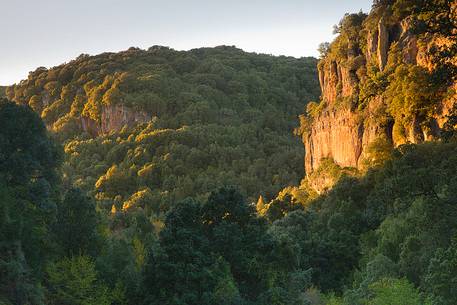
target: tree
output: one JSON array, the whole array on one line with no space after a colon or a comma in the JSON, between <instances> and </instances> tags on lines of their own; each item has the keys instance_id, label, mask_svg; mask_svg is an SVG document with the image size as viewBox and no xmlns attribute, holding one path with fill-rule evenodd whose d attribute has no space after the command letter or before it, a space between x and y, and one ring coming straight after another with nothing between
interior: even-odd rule
<instances>
[{"instance_id":1,"label":"tree","mask_svg":"<svg viewBox=\"0 0 457 305\"><path fill-rule=\"evenodd\" d=\"M212 246L212 251L214 251L224 258L229 264L234 278L239 288L243 298L249 300L255 300L268 286L274 284L269 279L268 272L266 268L265 254L270 252L272 245L269 236L265 234L267 229L265 220L257 217L255 209L253 205L247 203L238 190L232 187L223 187L212 193L202 208L202 218L205 232ZM252 265L254 261L258 263Z\"/></svg>"},{"instance_id":2,"label":"tree","mask_svg":"<svg viewBox=\"0 0 457 305\"><path fill-rule=\"evenodd\" d=\"M60 304L73 305L107 305L111 303L108 289L100 280L97 275L93 261L88 256L75 256L71 258L65 258L57 262L52 264L47 268L47 272L49 295L49 300L51 304L62 305Z\"/></svg>"},{"instance_id":3,"label":"tree","mask_svg":"<svg viewBox=\"0 0 457 305\"><path fill-rule=\"evenodd\" d=\"M170 211L166 218L164 230L160 234L160 248L150 254L145 269L143 287L146 301L152 304L204 304L205 293L211 290L214 283L207 268L215 262L208 252L209 244L201 229L201 217L199 203L192 200L186 200L178 205L174 210Z\"/></svg>"},{"instance_id":4,"label":"tree","mask_svg":"<svg viewBox=\"0 0 457 305\"><path fill-rule=\"evenodd\" d=\"M99 239L97 233L98 218L95 209L95 204L85 195L79 189L69 189L66 193L63 199L57 209L57 217L53 230L56 236L57 242L64 254L69 257L76 255L91 255L95 257L97 253L97 244Z\"/></svg>"},{"instance_id":5,"label":"tree","mask_svg":"<svg viewBox=\"0 0 457 305\"><path fill-rule=\"evenodd\" d=\"M440 93L438 89L430 80L431 76L428 71L421 67L413 65L401 65L396 68L394 73L388 77L390 82L385 94L388 102L388 111L396 120L402 123L411 123L417 117L428 117L432 115L435 108L435 103L438 99Z\"/></svg>"},{"instance_id":6,"label":"tree","mask_svg":"<svg viewBox=\"0 0 457 305\"><path fill-rule=\"evenodd\" d=\"M261 195L260 195L257 201L256 206L256 210L259 215L263 216L265 214L267 205L265 202L264 197Z\"/></svg>"},{"instance_id":7,"label":"tree","mask_svg":"<svg viewBox=\"0 0 457 305\"><path fill-rule=\"evenodd\" d=\"M326 56L330 50L330 43L328 42L324 42L320 44L319 43L318 51L320 55L320 58L325 58Z\"/></svg>"},{"instance_id":8,"label":"tree","mask_svg":"<svg viewBox=\"0 0 457 305\"><path fill-rule=\"evenodd\" d=\"M457 242L455 241L446 249L438 249L430 262L425 279L425 290L432 296L433 304L451 305L457 303L457 297L455 293L455 288L457 284L457 279L455 275L457 271Z\"/></svg>"},{"instance_id":9,"label":"tree","mask_svg":"<svg viewBox=\"0 0 457 305\"><path fill-rule=\"evenodd\" d=\"M304 304L304 291L310 286L311 271L299 267L295 244L287 237L268 230L266 220L257 217L253 206L248 204L237 190L232 187L224 187L211 194L206 202L202 205L192 200L183 201L167 214L164 230L160 234L160 247L155 247L148 259L144 274L143 290L145 291L147 302L154 304L238 304L281 304L280 302L290 302L290 304Z\"/></svg>"},{"instance_id":10,"label":"tree","mask_svg":"<svg viewBox=\"0 0 457 305\"><path fill-rule=\"evenodd\" d=\"M370 284L370 288L375 295L368 300L367 304L372 305L420 305L424 304L421 300L420 294L416 288L410 283L404 279L383 279L371 285Z\"/></svg>"},{"instance_id":11,"label":"tree","mask_svg":"<svg viewBox=\"0 0 457 305\"><path fill-rule=\"evenodd\" d=\"M51 141L41 120L30 108L2 100L0 104L0 215L0 295L10 302L16 304L43 304L43 292L40 283L44 266L51 255L51 242L48 234L55 210L56 192L58 179L56 170L60 162L60 156L56 145Z\"/></svg>"},{"instance_id":12,"label":"tree","mask_svg":"<svg viewBox=\"0 0 457 305\"><path fill-rule=\"evenodd\" d=\"M46 129L39 116L28 107L24 106L19 106L3 99L0 103L0 173L5 181L11 185L26 185L32 183L36 183L45 180L49 183L57 182L57 176L56 169L61 161L61 155L56 145L51 140L47 134Z\"/></svg>"},{"instance_id":13,"label":"tree","mask_svg":"<svg viewBox=\"0 0 457 305\"><path fill-rule=\"evenodd\" d=\"M11 304L43 304L44 300L43 292L36 277L45 260L41 255L45 255L43 242L46 236L34 232L44 231L45 227L39 222L39 216L35 213L31 213L30 204L14 199L14 193L0 181L0 294L0 303Z\"/></svg>"}]
</instances>

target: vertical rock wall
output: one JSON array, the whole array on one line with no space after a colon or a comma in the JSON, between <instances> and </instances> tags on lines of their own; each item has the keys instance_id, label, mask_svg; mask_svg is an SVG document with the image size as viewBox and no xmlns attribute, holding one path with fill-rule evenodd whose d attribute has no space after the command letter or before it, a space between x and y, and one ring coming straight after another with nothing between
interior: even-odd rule
<instances>
[{"instance_id":1,"label":"vertical rock wall","mask_svg":"<svg viewBox=\"0 0 457 305\"><path fill-rule=\"evenodd\" d=\"M360 168L369 146L378 138L384 138L390 141L395 145L400 145L408 141L414 143L435 139L445 121L445 117L449 110L456 102L454 97L443 102L436 118L432 119L424 129L421 117L414 117L410 126L406 126L406 139L398 139L394 137L392 132L395 123L393 118L389 118L385 110L386 106L382 95L372 97L362 110L351 104L351 100L357 100L360 86L365 81L366 72L370 65L379 67L380 72L384 70L389 60L389 50L395 44L401 51L401 60L407 64L417 64L430 70L433 69L430 58L427 44L418 44L418 38L409 31L409 23L407 19L398 24L387 24L385 17L380 17L377 22L377 26L365 31L364 44L364 48L354 48L353 42L348 42L347 56L343 59L327 56L319 64L319 77L322 93L321 100L325 105L324 110L314 117L307 131L303 135L303 140L306 152L305 161L305 167L308 176L319 167L321 159L330 158L341 167L347 167Z\"/></svg>"},{"instance_id":2,"label":"vertical rock wall","mask_svg":"<svg viewBox=\"0 0 457 305\"><path fill-rule=\"evenodd\" d=\"M94 136L102 134L106 134L112 132L118 132L125 126L129 127L133 127L138 124L145 123L151 120L151 118L147 113L140 111L135 111L123 105L110 105L106 106L102 106L102 110L100 123L93 120L91 118L82 116L81 119L81 126L84 131Z\"/></svg>"}]
</instances>

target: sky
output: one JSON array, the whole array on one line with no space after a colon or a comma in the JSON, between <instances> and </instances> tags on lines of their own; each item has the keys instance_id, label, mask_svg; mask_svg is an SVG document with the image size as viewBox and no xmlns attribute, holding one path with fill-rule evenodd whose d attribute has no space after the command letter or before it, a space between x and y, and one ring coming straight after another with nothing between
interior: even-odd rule
<instances>
[{"instance_id":1,"label":"sky","mask_svg":"<svg viewBox=\"0 0 457 305\"><path fill-rule=\"evenodd\" d=\"M320 43L333 40L332 28L346 12L369 11L372 0L160 0L0 0L0 85L10 85L26 78L29 72L40 66L49 68L71 60L83 53L93 55L105 52L121 51L133 46L145 49L154 45L162 45L181 50L222 45L234 45L246 51L252 52L299 57L308 56L317 56L317 48Z\"/></svg>"}]
</instances>

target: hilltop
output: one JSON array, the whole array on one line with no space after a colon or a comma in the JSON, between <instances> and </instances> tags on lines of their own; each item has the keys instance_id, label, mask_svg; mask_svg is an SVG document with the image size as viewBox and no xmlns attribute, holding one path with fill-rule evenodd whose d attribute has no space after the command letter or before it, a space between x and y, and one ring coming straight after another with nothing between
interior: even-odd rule
<instances>
[{"instance_id":1,"label":"hilltop","mask_svg":"<svg viewBox=\"0 0 457 305\"><path fill-rule=\"evenodd\" d=\"M238 185L251 201L262 195L271 198L285 186L297 184L303 176L303 148L292 132L298 125L298 117L307 101L318 98L317 59L281 57L244 52L234 47L201 48L189 51L177 51L163 46L155 46L145 50L134 48L118 53L106 53L94 56L82 55L70 62L50 69L39 68L29 74L27 79L7 89L8 98L19 104L27 104L41 116L48 128L65 145L66 159L64 168L66 183L80 187L95 196L106 209L121 210L136 207L164 211L170 203L190 196L203 198L220 185ZM151 206L145 207L144 200Z\"/></svg>"}]
</instances>

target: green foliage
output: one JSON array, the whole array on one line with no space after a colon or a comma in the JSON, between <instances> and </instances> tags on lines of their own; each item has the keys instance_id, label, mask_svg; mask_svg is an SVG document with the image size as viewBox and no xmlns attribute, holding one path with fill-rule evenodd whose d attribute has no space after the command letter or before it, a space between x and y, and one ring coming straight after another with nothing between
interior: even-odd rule
<instances>
[{"instance_id":1,"label":"green foliage","mask_svg":"<svg viewBox=\"0 0 457 305\"><path fill-rule=\"evenodd\" d=\"M447 305L454 304L457 300L455 293L456 282L457 280L455 276L457 268L457 250L455 239L447 249L438 249L433 257L430 261L425 279L425 289L431 296L432 304L440 304Z\"/></svg>"},{"instance_id":2,"label":"green foliage","mask_svg":"<svg viewBox=\"0 0 457 305\"><path fill-rule=\"evenodd\" d=\"M176 128L197 123L213 123L234 125L253 121L274 129L291 127L290 119L299 113L302 107L302 102L318 96L318 85L316 76L315 59L309 58L296 59L288 57L276 57L244 52L233 47L203 48L180 52L164 47L155 46L146 51L134 49L114 54L106 53L92 57L82 56L66 64L48 70L40 68L29 74L29 79L7 89L9 98L19 103L33 104L33 109L43 110L42 116L51 127L58 119L66 115L87 117L99 122L106 107L121 104L157 117L161 128ZM265 110L276 112L270 114L276 121L260 122L252 115L259 111L265 114ZM85 100L81 106L81 99Z\"/></svg>"},{"instance_id":3,"label":"green foliage","mask_svg":"<svg viewBox=\"0 0 457 305\"><path fill-rule=\"evenodd\" d=\"M378 138L371 143L368 147L366 151L366 155L363 159L362 164L365 169L370 169L380 167L387 161L393 159L393 145L387 139L383 138Z\"/></svg>"},{"instance_id":4,"label":"green foliage","mask_svg":"<svg viewBox=\"0 0 457 305\"><path fill-rule=\"evenodd\" d=\"M310 203L317 197L316 191L310 187L305 179L304 179L299 187L287 187L280 192L277 197L268 203L263 205L263 207L259 210L259 202L257 205L257 210L259 215L266 216L270 222L274 222L274 221L282 218L291 212L307 208Z\"/></svg>"},{"instance_id":5,"label":"green foliage","mask_svg":"<svg viewBox=\"0 0 457 305\"><path fill-rule=\"evenodd\" d=\"M57 209L57 213L56 222L53 228L56 236L56 241L62 248L63 253L67 256L82 255L96 255L97 237L97 226L98 218L95 211L95 205L90 199L82 194L80 190L74 189L70 189L65 195Z\"/></svg>"},{"instance_id":6,"label":"green foliage","mask_svg":"<svg viewBox=\"0 0 457 305\"><path fill-rule=\"evenodd\" d=\"M357 174L357 170L354 168L343 168L336 164L333 159L329 158L325 158L320 160L319 167L309 175L309 180L314 181L320 185L321 185L323 190L328 190L334 185L342 178L346 176L353 176Z\"/></svg>"},{"instance_id":7,"label":"green foliage","mask_svg":"<svg viewBox=\"0 0 457 305\"><path fill-rule=\"evenodd\" d=\"M334 33L339 34L337 38L330 44L327 54L325 58L328 59L339 60L343 60L348 58L349 54L360 54L361 50L360 46L364 43L361 35L360 34L363 28L363 23L367 16L364 12L357 13L351 14L346 13L342 20L338 23L340 24L334 26Z\"/></svg>"},{"instance_id":8,"label":"green foliage","mask_svg":"<svg viewBox=\"0 0 457 305\"><path fill-rule=\"evenodd\" d=\"M420 305L425 304L421 300L420 295L416 288L410 283L406 280L402 279L384 279L370 285L370 288L373 292L374 296L369 300L367 304L372 305Z\"/></svg>"},{"instance_id":9,"label":"green foliage","mask_svg":"<svg viewBox=\"0 0 457 305\"><path fill-rule=\"evenodd\" d=\"M49 292L49 300L51 304L87 305L108 305L111 303L107 287L103 285L97 277L94 263L86 256L77 256L70 258L66 258L56 263L49 265L47 272L48 282L50 287Z\"/></svg>"},{"instance_id":10,"label":"green foliage","mask_svg":"<svg viewBox=\"0 0 457 305\"><path fill-rule=\"evenodd\" d=\"M453 104L455 105L450 109L449 113L446 118L447 119L441 131L441 135L442 139L446 142L454 141L454 143L456 139L457 113L457 104Z\"/></svg>"},{"instance_id":11,"label":"green foliage","mask_svg":"<svg viewBox=\"0 0 457 305\"><path fill-rule=\"evenodd\" d=\"M165 224L165 228L160 235L160 248L149 259L145 274L146 300L153 304L227 304L285 304L304 304L303 294L309 283L309 272L298 268L295 253L284 247L288 242L282 239L282 235L267 230L267 223L256 216L253 206L247 204L240 194L232 188L225 188L213 193L203 205L191 200L184 201L168 213Z\"/></svg>"},{"instance_id":12,"label":"green foliage","mask_svg":"<svg viewBox=\"0 0 457 305\"><path fill-rule=\"evenodd\" d=\"M454 185L454 180L449 178L456 165L454 154L456 148L455 144L430 144L419 146L402 146L396 153L398 159L390 160L379 173L369 173L367 181L372 189L364 200L362 218L365 223L365 232L360 237L362 253L365 253L361 260L366 268L362 277L355 285L359 290L356 294L367 295L366 286L374 279L379 278L379 267L374 269L370 267L378 256L387 262L380 264L385 267L391 265L381 276L396 276L405 277L412 283L423 291L428 291L430 285L426 283L426 279L431 278L428 274L429 267L443 249L449 248L456 229L454 221L457 216L453 211ZM445 295L445 289L438 294Z\"/></svg>"},{"instance_id":13,"label":"green foliage","mask_svg":"<svg viewBox=\"0 0 457 305\"><path fill-rule=\"evenodd\" d=\"M56 191L54 187L57 183L56 168L60 160L58 150L47 134L43 124L39 118L30 108L13 104L6 101L0 101L0 108L0 265L0 292L1 298L14 304L43 304L43 290L40 285L42 274L46 261L51 255L48 235L55 211Z\"/></svg>"},{"instance_id":14,"label":"green foliage","mask_svg":"<svg viewBox=\"0 0 457 305\"><path fill-rule=\"evenodd\" d=\"M385 91L389 83L388 81L389 71L385 71L381 72L378 67L373 65L369 65L367 69L367 76L365 81L361 82L360 86L359 97L362 102L367 102L373 97L377 96L382 95Z\"/></svg>"},{"instance_id":15,"label":"green foliage","mask_svg":"<svg viewBox=\"0 0 457 305\"><path fill-rule=\"evenodd\" d=\"M314 102L309 102L307 105L306 112L308 115L309 116L313 118L317 118L322 112L325 108L327 103L323 102L318 103Z\"/></svg>"},{"instance_id":16,"label":"green foliage","mask_svg":"<svg viewBox=\"0 0 457 305\"><path fill-rule=\"evenodd\" d=\"M323 291L344 292L344 297L333 301L348 304L365 304L362 300L371 300L375 294L370 287L384 278L406 278L410 284L396 283L385 285L387 295L395 297L397 288L407 294L419 295L407 287L415 287L433 297L432 290L439 305L440 297L447 299L452 285L452 260L446 257L452 257L452 251L448 249L445 256L443 249L451 248L451 241L457 229L455 222L457 216L453 211L453 200L455 192L453 173L456 169L457 163L455 156L456 144L403 145L389 155L389 159L374 169L369 170L364 178L346 177L341 179L328 193L313 200L306 207L305 211L298 210L280 215L271 227L276 231L282 232L283 240L288 240L288 246L298 255L300 268L312 270L312 283ZM445 263L449 271L448 276L441 267ZM439 284L447 282L449 286Z\"/></svg>"},{"instance_id":17,"label":"green foliage","mask_svg":"<svg viewBox=\"0 0 457 305\"><path fill-rule=\"evenodd\" d=\"M437 85L444 86L451 85L457 79L457 65L454 59L457 52L457 35L455 31L457 27L457 13L454 1L444 0L397 0L393 6L393 13L399 18L409 17L412 25L413 31L418 34L433 34L445 39L448 42L444 44L436 44L431 48L430 52L433 57L433 62L436 66L434 73L434 81Z\"/></svg>"},{"instance_id":18,"label":"green foliage","mask_svg":"<svg viewBox=\"0 0 457 305\"><path fill-rule=\"evenodd\" d=\"M55 144L49 139L44 125L41 121L38 115L33 112L30 108L23 106L18 106L10 102L4 101L0 101L0 145L1 149L0 160L0 172L2 177L8 184L15 185L22 184L39 183L44 181L51 182L56 181L56 168L59 164L61 160L60 153Z\"/></svg>"},{"instance_id":19,"label":"green foliage","mask_svg":"<svg viewBox=\"0 0 457 305\"><path fill-rule=\"evenodd\" d=\"M205 126L193 126L177 129L156 129L153 123L146 126L141 126L131 131L85 140L71 140L64 146L67 157L63 170L67 181L94 195L102 206L109 210L115 204L117 211L128 210L131 205L147 210L148 215L152 214L159 215L164 212L177 202L187 197L206 198L213 189L223 185L237 185L253 202L260 192L271 198L285 186L297 183L301 176L298 172L303 172L302 150L296 138L297 148L290 147L290 136L281 136L277 133L248 125L243 125L238 127L213 125Z\"/></svg>"},{"instance_id":20,"label":"green foliage","mask_svg":"<svg viewBox=\"0 0 457 305\"><path fill-rule=\"evenodd\" d=\"M334 294L330 294L332 295L328 296L325 302L325 305L342 305L344 304L342 299L341 298L334 295Z\"/></svg>"},{"instance_id":21,"label":"green foliage","mask_svg":"<svg viewBox=\"0 0 457 305\"><path fill-rule=\"evenodd\" d=\"M389 113L399 122L411 123L416 116L423 117L431 117L434 113L436 107L434 101L439 101L437 89L430 80L430 74L424 68L414 65L401 65L396 68L394 73L388 77L390 82L385 95L387 99Z\"/></svg>"},{"instance_id":22,"label":"green foliage","mask_svg":"<svg viewBox=\"0 0 457 305\"><path fill-rule=\"evenodd\" d=\"M351 168L342 168L327 158L311 176L333 185L318 197L305 180L295 188L302 175L302 149L290 134L304 101L317 97L314 61L245 53L230 46L181 52L157 46L145 51L133 48L117 54L83 55L69 63L52 69L38 68L23 82L6 90L6 95L17 103L0 101L0 304L101 304L126 305L141 304L312 305L455 304L457 262L456 241L457 145L454 141L455 110L445 128L446 142L392 147L390 142L380 138L366 150L367 167L365 177ZM453 41L453 20L447 10L449 1L381 0L375 2L373 15L348 14L335 29L340 35L330 47L322 44L323 60L338 61L367 81L360 87L359 97L340 98L336 104L358 105L361 111L374 96L384 95L388 112L394 119L394 143L406 142L405 126L418 118L425 119L435 113L435 101L452 74L430 72L416 66L400 64L399 44L391 46L388 65L382 72L372 66L369 72L358 70L357 58L365 51L365 30L374 28L382 15L389 22L410 15L418 31L441 32ZM112 110L153 120L144 124L128 121L114 122L115 130L100 134L110 121ZM65 146L66 160L59 172L60 153L34 109ZM449 50L438 50L438 69L449 67ZM311 117L319 116L327 103L310 103L307 108ZM295 133L305 136L311 120L303 116Z\"/></svg>"},{"instance_id":23,"label":"green foliage","mask_svg":"<svg viewBox=\"0 0 457 305\"><path fill-rule=\"evenodd\" d=\"M328 53L330 50L330 44L329 42L326 42L319 44L318 51L320 55L320 58L324 58Z\"/></svg>"},{"instance_id":24,"label":"green foliage","mask_svg":"<svg viewBox=\"0 0 457 305\"><path fill-rule=\"evenodd\" d=\"M237 185L250 200L255 200L260 193L271 199L285 186L298 184L303 174L303 147L291 132L297 124L296 118L303 108L303 102L318 97L318 82L314 58L277 57L244 52L233 47L202 48L184 52L156 46L146 50L132 49L118 53L106 53L95 56L82 56L68 63L48 70L40 68L30 74L27 80L7 90L16 103L28 103L41 114L47 125L54 131L56 138L65 143L66 161L63 169L66 184L81 188L95 197L99 206L110 210L113 206L119 212L133 204L147 210L147 214L158 216L166 211L175 203L188 197L204 199L214 190L224 185ZM111 107L126 106L123 110Z\"/></svg>"},{"instance_id":25,"label":"green foliage","mask_svg":"<svg viewBox=\"0 0 457 305\"><path fill-rule=\"evenodd\" d=\"M145 222L141 222L138 216L136 217L131 217L130 222L136 222L136 224L130 224L130 231L116 234L112 234L107 238L96 259L96 268L99 276L110 290L113 304L117 304L121 305L128 304L137 304L141 302L141 289L140 285L142 279L141 274L144 268L147 252L145 249L151 247L154 237L149 221ZM147 230L140 229L142 223Z\"/></svg>"}]
</instances>

